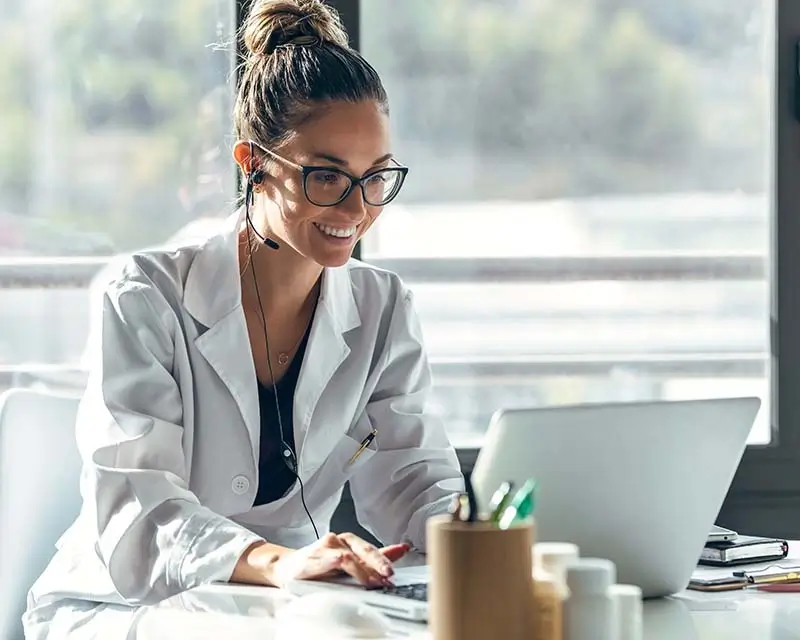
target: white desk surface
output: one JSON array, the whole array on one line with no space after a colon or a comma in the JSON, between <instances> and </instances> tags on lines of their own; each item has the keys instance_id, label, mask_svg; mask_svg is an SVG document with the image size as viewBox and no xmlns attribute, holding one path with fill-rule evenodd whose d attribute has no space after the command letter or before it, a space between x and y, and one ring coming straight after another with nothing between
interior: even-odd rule
<instances>
[{"instance_id":1,"label":"white desk surface","mask_svg":"<svg viewBox=\"0 0 800 640\"><path fill-rule=\"evenodd\" d=\"M644 640L779 640L800 639L800 593L768 593L750 589L716 594L685 591L672 597L645 601ZM164 639L178 637L187 640L234 638L238 640L281 638L274 625L272 615L289 596L277 590L235 585L209 585L176 596L148 610L138 617L134 637L138 640ZM397 623L397 636L422 640L431 637L424 625ZM781 562L782 567L800 565L800 541L791 542L790 558ZM326 639L333 637L327 632Z\"/></svg>"}]
</instances>

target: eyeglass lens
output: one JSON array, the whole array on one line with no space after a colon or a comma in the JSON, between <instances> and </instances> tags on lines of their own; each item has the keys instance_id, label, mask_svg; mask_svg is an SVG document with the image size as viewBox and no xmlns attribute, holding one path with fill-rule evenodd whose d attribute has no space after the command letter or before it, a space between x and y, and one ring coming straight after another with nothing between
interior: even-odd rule
<instances>
[{"instance_id":1,"label":"eyeglass lens","mask_svg":"<svg viewBox=\"0 0 800 640\"><path fill-rule=\"evenodd\" d=\"M305 182L306 195L311 202L320 206L327 206L335 204L342 200L351 188L352 179L345 174L327 169L314 169L307 174ZM365 201L372 206L382 206L395 197L401 185L403 176L402 171L392 168L386 168L369 175L361 184Z\"/></svg>"}]
</instances>

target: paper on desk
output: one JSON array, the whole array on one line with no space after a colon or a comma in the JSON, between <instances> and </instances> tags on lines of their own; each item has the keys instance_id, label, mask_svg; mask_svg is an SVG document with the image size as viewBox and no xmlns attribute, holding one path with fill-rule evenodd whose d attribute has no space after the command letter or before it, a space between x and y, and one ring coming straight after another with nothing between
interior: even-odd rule
<instances>
[{"instance_id":1,"label":"paper on desk","mask_svg":"<svg viewBox=\"0 0 800 640\"><path fill-rule=\"evenodd\" d=\"M756 563L738 565L731 567L718 567L698 565L692 574L692 579L709 579L729 577L735 572L745 571L746 572L751 572L768 569L773 569L775 573L791 569L800 568L800 558L796 557L787 557L782 559Z\"/></svg>"},{"instance_id":2,"label":"paper on desk","mask_svg":"<svg viewBox=\"0 0 800 640\"><path fill-rule=\"evenodd\" d=\"M743 571L748 572L763 571L767 573L776 573L800 566L800 558L794 557L788 557L780 560L740 565L733 567L716 567L699 565L692 574L692 579L710 579L730 577L735 571ZM715 592L709 592L686 590L675 596L687 603L693 611L716 609L738 609L738 603L741 598L741 590L735 590Z\"/></svg>"}]
</instances>

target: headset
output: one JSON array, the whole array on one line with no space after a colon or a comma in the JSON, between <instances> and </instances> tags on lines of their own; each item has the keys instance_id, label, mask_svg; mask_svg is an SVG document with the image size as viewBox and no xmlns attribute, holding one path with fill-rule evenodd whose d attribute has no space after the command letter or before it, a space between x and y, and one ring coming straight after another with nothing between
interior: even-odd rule
<instances>
[{"instance_id":1,"label":"headset","mask_svg":"<svg viewBox=\"0 0 800 640\"><path fill-rule=\"evenodd\" d=\"M248 174L245 192L245 198L246 220L248 227L264 245L274 250L278 250L280 247L276 241L261 234L255 227L250 216L250 208L254 200L255 186L263 183L266 176L265 170L258 168L254 168L254 145L251 141L249 144L251 169ZM255 279L255 271L253 274Z\"/></svg>"},{"instance_id":2,"label":"headset","mask_svg":"<svg viewBox=\"0 0 800 640\"><path fill-rule=\"evenodd\" d=\"M275 402L280 441L281 457L284 463L293 474L299 483L301 502L310 521L316 537L320 538L316 525L305 501L304 492L304 484L299 474L296 454L292 447L285 441L284 430L277 389L270 357L270 351L266 317L261 300L253 258L251 245L248 241L248 261L250 266L263 326L268 370L270 375ZM273 250L277 250L281 247L277 242L260 233L253 224L250 211L254 199L255 187L263 183L266 177L265 171L260 168L253 168L255 163L254 146L250 141L250 170L247 176L247 181L245 191L245 215L247 227L264 245Z\"/></svg>"}]
</instances>

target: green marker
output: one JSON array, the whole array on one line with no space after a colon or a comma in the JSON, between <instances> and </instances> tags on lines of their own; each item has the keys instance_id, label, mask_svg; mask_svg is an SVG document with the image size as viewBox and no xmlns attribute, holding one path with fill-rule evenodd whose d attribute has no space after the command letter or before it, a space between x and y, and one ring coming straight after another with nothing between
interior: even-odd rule
<instances>
[{"instance_id":1,"label":"green marker","mask_svg":"<svg viewBox=\"0 0 800 640\"><path fill-rule=\"evenodd\" d=\"M489 518L490 522L497 524L503 512L510 502L514 485L513 482L503 482L500 486L494 493L490 501L489 508Z\"/></svg>"},{"instance_id":2,"label":"green marker","mask_svg":"<svg viewBox=\"0 0 800 640\"><path fill-rule=\"evenodd\" d=\"M525 483L515 495L511 503L503 512L498 524L500 529L507 529L516 523L530 516L535 511L535 501L536 483L534 479L529 479Z\"/></svg>"}]
</instances>

